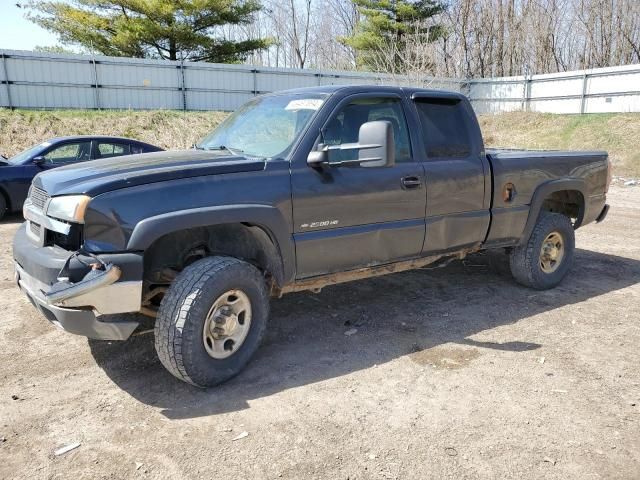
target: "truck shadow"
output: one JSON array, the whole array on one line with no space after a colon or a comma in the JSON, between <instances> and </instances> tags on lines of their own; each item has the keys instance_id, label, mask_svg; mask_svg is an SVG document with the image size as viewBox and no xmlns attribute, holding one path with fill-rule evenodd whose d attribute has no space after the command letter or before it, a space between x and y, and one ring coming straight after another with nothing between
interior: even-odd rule
<instances>
[{"instance_id":1,"label":"truck shadow","mask_svg":"<svg viewBox=\"0 0 640 480\"><path fill-rule=\"evenodd\" d=\"M0 224L7 224L5 225L14 224L19 224L24 222L25 221L21 213L9 213L11 214L7 214L1 219L0 220Z\"/></svg>"},{"instance_id":2,"label":"truck shadow","mask_svg":"<svg viewBox=\"0 0 640 480\"><path fill-rule=\"evenodd\" d=\"M97 363L118 386L143 403L160 408L167 418L176 419L205 416L248 408L249 401L293 388L345 375L405 356L414 361L417 368L438 368L437 346L452 345L465 357L477 355L485 349L520 352L538 349L540 345L517 337L503 343L485 342L470 338L477 333L528 319L534 315L576 303L636 284L640 281L640 261L584 250L576 250L576 263L566 279L557 289L541 292L518 286L510 276L506 256L498 252L478 254L440 269L423 269L329 287L319 294L297 293L272 302L271 320L264 343L250 364L234 379L216 388L200 390L179 381L166 372L155 355L152 335L141 335L124 342L89 341L91 351ZM348 336L344 333L355 328L358 332Z\"/></svg>"}]
</instances>

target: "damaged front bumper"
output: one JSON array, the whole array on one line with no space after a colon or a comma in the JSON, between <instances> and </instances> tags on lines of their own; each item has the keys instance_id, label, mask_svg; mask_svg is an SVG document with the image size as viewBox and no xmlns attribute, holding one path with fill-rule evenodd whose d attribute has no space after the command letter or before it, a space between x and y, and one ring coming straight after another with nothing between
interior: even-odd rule
<instances>
[{"instance_id":1,"label":"damaged front bumper","mask_svg":"<svg viewBox=\"0 0 640 480\"><path fill-rule=\"evenodd\" d=\"M27 296L33 305L52 323L68 332L95 339L110 340L126 340L138 326L138 322L130 320L114 320L109 315L140 311L142 294L142 256L135 254L120 254L100 255L100 259L108 267L100 271L93 271L82 262L76 261L69 264L69 282L59 282L57 278L58 274L72 253L55 246L38 247L31 242L23 225L18 231L14 240L14 254L16 281L19 287Z\"/></svg>"}]
</instances>

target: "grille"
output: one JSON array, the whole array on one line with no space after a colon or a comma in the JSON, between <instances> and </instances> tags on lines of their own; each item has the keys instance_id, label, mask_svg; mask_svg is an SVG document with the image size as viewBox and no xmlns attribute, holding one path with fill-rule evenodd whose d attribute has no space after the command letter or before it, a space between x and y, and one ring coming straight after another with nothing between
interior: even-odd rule
<instances>
[{"instance_id":1,"label":"grille","mask_svg":"<svg viewBox=\"0 0 640 480\"><path fill-rule=\"evenodd\" d=\"M31 189L30 195L30 199L33 205L39 209L43 210L46 203L50 197L45 191L34 186Z\"/></svg>"},{"instance_id":2,"label":"grille","mask_svg":"<svg viewBox=\"0 0 640 480\"><path fill-rule=\"evenodd\" d=\"M38 224L31 221L29 223L30 230L35 236L39 237L41 232L41 225Z\"/></svg>"}]
</instances>

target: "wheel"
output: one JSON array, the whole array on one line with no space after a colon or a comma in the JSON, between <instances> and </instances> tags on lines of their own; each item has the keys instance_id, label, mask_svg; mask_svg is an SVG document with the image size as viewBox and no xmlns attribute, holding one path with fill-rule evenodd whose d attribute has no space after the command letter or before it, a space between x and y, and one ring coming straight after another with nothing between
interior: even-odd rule
<instances>
[{"instance_id":1,"label":"wheel","mask_svg":"<svg viewBox=\"0 0 640 480\"><path fill-rule=\"evenodd\" d=\"M7 206L6 201L1 191L0 194L0 222L4 217L5 215L7 210Z\"/></svg>"},{"instance_id":2,"label":"wheel","mask_svg":"<svg viewBox=\"0 0 640 480\"><path fill-rule=\"evenodd\" d=\"M562 214L542 212L527 243L513 249L510 258L510 266L512 274L519 284L541 290L553 288L561 282L571 266L573 259L575 247L575 233L570 219Z\"/></svg>"},{"instance_id":3,"label":"wheel","mask_svg":"<svg viewBox=\"0 0 640 480\"><path fill-rule=\"evenodd\" d=\"M265 332L269 311L269 297L266 281L258 269L251 265L238 259L229 257L210 257L195 262L183 270L174 281L161 302L154 330L155 336L155 347L162 364L177 378L199 387L210 387L230 379L242 370L257 349Z\"/></svg>"}]
</instances>

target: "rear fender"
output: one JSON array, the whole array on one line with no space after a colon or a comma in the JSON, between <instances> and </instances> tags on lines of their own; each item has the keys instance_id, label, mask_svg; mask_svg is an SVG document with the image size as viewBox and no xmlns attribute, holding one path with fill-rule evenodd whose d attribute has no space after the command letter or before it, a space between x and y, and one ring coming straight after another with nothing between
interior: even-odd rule
<instances>
[{"instance_id":1,"label":"rear fender","mask_svg":"<svg viewBox=\"0 0 640 480\"><path fill-rule=\"evenodd\" d=\"M546 182L537 187L532 197L530 205L529 213L522 236L519 243L521 245L527 242L536 224L544 202L549 196L555 192L566 191L579 191L586 200L586 185L584 180L576 178L570 178L568 179L559 179ZM573 228L578 228L582 223L584 216L584 205L583 205Z\"/></svg>"}]
</instances>

